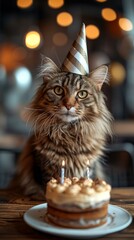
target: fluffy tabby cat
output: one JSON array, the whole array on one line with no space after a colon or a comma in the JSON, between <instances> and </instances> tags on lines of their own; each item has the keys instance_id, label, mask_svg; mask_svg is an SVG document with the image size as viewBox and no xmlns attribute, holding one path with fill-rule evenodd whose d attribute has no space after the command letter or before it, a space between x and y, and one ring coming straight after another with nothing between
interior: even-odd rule
<instances>
[{"instance_id":1,"label":"fluffy tabby cat","mask_svg":"<svg viewBox=\"0 0 134 240\"><path fill-rule=\"evenodd\" d=\"M65 160L65 176L68 177L75 176L80 177L85 176L87 164L89 161L89 167L93 168L95 162L98 162L103 152L106 141L106 137L111 134L111 115L105 104L103 93L101 91L102 84L108 81L108 67L104 65L101 66L89 74L89 76L83 76L71 73L64 72L56 66L54 62L48 58L45 58L45 61L41 68L41 72L40 76L43 77L43 83L39 88L33 100L27 108L26 116L33 125L33 134L26 145L20 159L17 172L18 178L17 182L23 189L26 194L38 194L42 186L43 192L47 181L53 177L58 178L60 175L61 164L63 159ZM100 176L102 171L98 171L96 175Z\"/></svg>"}]
</instances>

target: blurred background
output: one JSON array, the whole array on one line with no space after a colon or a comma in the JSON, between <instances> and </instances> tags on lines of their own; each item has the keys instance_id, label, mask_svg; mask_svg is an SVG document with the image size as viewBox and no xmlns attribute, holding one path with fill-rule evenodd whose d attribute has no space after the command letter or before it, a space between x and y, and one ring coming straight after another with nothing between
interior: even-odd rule
<instances>
[{"instance_id":1,"label":"blurred background","mask_svg":"<svg viewBox=\"0 0 134 240\"><path fill-rule=\"evenodd\" d=\"M28 104L42 80L37 78L43 55L49 57L60 67L78 33L83 22L86 24L86 31L90 71L102 64L109 64L111 76L109 86L104 86L103 89L107 98L107 104L114 117L114 122L113 126L114 132L112 143L130 143L132 148L134 144L134 0L89 0L10 0L4 0L0 2L0 145L1 151L0 166L1 172L7 171L14 172L15 166L15 162L11 162L12 156L11 149L13 149L17 155L30 134L30 128L23 120L22 115L24 107ZM8 154L4 152L5 148L9 150ZM1 179L1 186L4 186Z\"/></svg>"}]
</instances>

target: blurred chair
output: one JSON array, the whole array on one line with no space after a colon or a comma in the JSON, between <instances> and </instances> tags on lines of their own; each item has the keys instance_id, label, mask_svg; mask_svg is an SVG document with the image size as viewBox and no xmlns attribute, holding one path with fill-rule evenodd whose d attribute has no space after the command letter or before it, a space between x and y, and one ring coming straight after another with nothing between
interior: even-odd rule
<instances>
[{"instance_id":1,"label":"blurred chair","mask_svg":"<svg viewBox=\"0 0 134 240\"><path fill-rule=\"evenodd\" d=\"M10 148L4 147L0 147L0 186L1 190L3 188L7 188L11 180L12 179L16 169L16 164L20 154L21 150L22 149L16 148Z\"/></svg>"},{"instance_id":2,"label":"blurred chair","mask_svg":"<svg viewBox=\"0 0 134 240\"><path fill-rule=\"evenodd\" d=\"M134 186L134 145L130 143L117 143L109 145L109 146L106 151L105 156L105 171L108 181L112 186L113 187L127 187Z\"/></svg>"}]
</instances>

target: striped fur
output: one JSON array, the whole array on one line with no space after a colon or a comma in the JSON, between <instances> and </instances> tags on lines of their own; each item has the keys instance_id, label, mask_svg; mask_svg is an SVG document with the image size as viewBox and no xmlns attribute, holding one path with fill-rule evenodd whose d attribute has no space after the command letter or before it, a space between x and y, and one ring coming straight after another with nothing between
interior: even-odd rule
<instances>
[{"instance_id":1,"label":"striped fur","mask_svg":"<svg viewBox=\"0 0 134 240\"><path fill-rule=\"evenodd\" d=\"M33 125L33 134L26 145L20 159L17 172L18 176L18 181L25 191L26 194L37 193L39 190L39 186L45 186L46 182L52 177L58 178L60 175L60 171L62 160L65 159L65 176L70 177L75 176L80 177L85 176L86 173L87 161L89 161L89 167L93 167L94 163L102 156L106 141L106 137L111 134L111 121L112 117L107 108L104 100L104 96L101 91L101 87L104 81L107 81L108 74L108 70L106 66L102 66L91 73L87 76L83 76L71 73L63 72L50 60L47 57L44 64L41 68L40 76L45 80L39 88L33 100L26 110L25 117ZM84 95L85 95L85 98L79 98Z\"/></svg>"}]
</instances>

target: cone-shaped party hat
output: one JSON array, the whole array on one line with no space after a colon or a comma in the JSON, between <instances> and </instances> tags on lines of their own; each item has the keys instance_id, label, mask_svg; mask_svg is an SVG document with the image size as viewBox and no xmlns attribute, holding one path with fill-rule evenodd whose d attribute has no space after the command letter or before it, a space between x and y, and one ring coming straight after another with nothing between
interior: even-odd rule
<instances>
[{"instance_id":1,"label":"cone-shaped party hat","mask_svg":"<svg viewBox=\"0 0 134 240\"><path fill-rule=\"evenodd\" d=\"M62 67L61 68L63 71L70 72L82 75L86 75L89 74L88 58L87 49L86 39L85 28L85 24L83 23L79 34L77 38L74 42L66 58L63 63Z\"/></svg>"}]
</instances>

